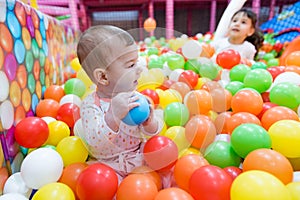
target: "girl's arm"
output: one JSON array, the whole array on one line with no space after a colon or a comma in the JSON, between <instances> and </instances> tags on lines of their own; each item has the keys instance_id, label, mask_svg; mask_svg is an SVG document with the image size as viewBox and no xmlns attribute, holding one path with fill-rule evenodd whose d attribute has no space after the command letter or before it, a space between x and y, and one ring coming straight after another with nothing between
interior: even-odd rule
<instances>
[{"instance_id":1,"label":"girl's arm","mask_svg":"<svg viewBox=\"0 0 300 200\"><path fill-rule=\"evenodd\" d=\"M244 3L248 0L231 0L224 12L219 22L215 33L214 36L215 39L220 39L226 37L229 25L233 14L243 7Z\"/></svg>"}]
</instances>

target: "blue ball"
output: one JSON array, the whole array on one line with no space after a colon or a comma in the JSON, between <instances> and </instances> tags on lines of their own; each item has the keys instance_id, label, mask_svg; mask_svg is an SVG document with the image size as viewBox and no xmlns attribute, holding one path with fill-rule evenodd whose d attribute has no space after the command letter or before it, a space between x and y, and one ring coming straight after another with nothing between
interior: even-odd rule
<instances>
[{"instance_id":1,"label":"blue ball","mask_svg":"<svg viewBox=\"0 0 300 200\"><path fill-rule=\"evenodd\" d=\"M149 103L144 95L140 94L139 93L139 98L137 101L140 105L130 110L126 116L121 120L128 125L129 125L133 126L138 125L146 121L148 118L150 114L150 108Z\"/></svg>"}]
</instances>

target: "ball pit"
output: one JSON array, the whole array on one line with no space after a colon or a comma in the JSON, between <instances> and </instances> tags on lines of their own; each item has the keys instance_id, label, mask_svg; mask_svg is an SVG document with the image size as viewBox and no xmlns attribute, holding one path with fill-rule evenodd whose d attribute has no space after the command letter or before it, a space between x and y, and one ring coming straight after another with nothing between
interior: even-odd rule
<instances>
[{"instance_id":1,"label":"ball pit","mask_svg":"<svg viewBox=\"0 0 300 200\"><path fill-rule=\"evenodd\" d=\"M139 166L120 183L114 170L103 164L90 162L84 140L76 136L76 132L85 132L80 125L80 109L81 99L96 89L80 65L77 58L71 59L70 66L76 74L64 81L60 80L59 62L48 57L49 50L54 56L73 58L66 55L66 50L60 48L60 43L49 45L49 40L60 36L53 36L54 32L65 32L55 24L33 11L23 9L19 2L12 2L8 11L7 27L0 23L1 35L6 36L0 40L0 89L1 132L5 130L8 149L14 174L9 177L5 168L1 168L4 174L0 173L0 185L6 188L0 199L18 198L38 200L59 198L70 199L112 199L115 194L117 199L171 199L175 196L184 199L218 198L227 199L290 199L290 195L297 199L299 195L299 184L293 180L299 168L299 141L300 91L299 87L300 67L298 62L299 52L295 52L286 57L286 61L282 66L278 66L278 59L272 52L250 66L242 62L236 52L224 52L217 57L217 64L210 61L209 45L201 40L178 38L163 42L151 37L147 44L142 43L145 53L140 55L145 57L147 68L138 81L138 91L149 98L155 109L162 110L165 124L164 130L157 136L147 138L144 151L147 166ZM10 183L16 175L25 182L18 181ZM173 179L166 185L166 173ZM12 190L12 184L16 184L19 190ZM7 159L4 155L0 155L2 163ZM195 51L191 51L190 45L196 47ZM13 33L8 29L15 26ZM12 10L19 14L14 17ZM169 47L162 46L168 42Z\"/></svg>"}]
</instances>

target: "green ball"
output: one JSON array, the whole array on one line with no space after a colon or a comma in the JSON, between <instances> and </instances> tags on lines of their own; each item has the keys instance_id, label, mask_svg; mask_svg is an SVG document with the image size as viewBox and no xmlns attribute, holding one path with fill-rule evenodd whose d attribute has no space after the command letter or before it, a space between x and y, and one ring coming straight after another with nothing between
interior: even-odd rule
<instances>
[{"instance_id":1,"label":"green ball","mask_svg":"<svg viewBox=\"0 0 300 200\"><path fill-rule=\"evenodd\" d=\"M271 59L275 58L274 54L272 53L266 53L263 57L263 58L265 61L269 61Z\"/></svg>"},{"instance_id":2,"label":"green ball","mask_svg":"<svg viewBox=\"0 0 300 200\"><path fill-rule=\"evenodd\" d=\"M235 81L231 81L233 82L229 82L225 87L225 89L226 89L233 95L231 96L235 95L235 93L244 88L244 84L243 82Z\"/></svg>"},{"instance_id":3,"label":"green ball","mask_svg":"<svg viewBox=\"0 0 300 200\"><path fill-rule=\"evenodd\" d=\"M243 64L239 64L235 66L230 70L229 75L231 81L238 81L243 82L244 80L244 78L249 71L251 70L247 65Z\"/></svg>"},{"instance_id":4,"label":"green ball","mask_svg":"<svg viewBox=\"0 0 300 200\"><path fill-rule=\"evenodd\" d=\"M271 138L267 131L261 126L260 126L256 124L249 123L245 123L238 126L233 130L231 137L231 143L232 147L237 154L241 157L244 158L252 151L261 148L271 148Z\"/></svg>"},{"instance_id":5,"label":"green ball","mask_svg":"<svg viewBox=\"0 0 300 200\"><path fill-rule=\"evenodd\" d=\"M191 70L198 74L199 74L200 63L196 60L198 59L190 59L186 61L184 67L185 70Z\"/></svg>"},{"instance_id":6,"label":"green ball","mask_svg":"<svg viewBox=\"0 0 300 200\"><path fill-rule=\"evenodd\" d=\"M162 69L163 67L164 62L162 58L160 57L156 57L149 59L148 65L148 69L158 68Z\"/></svg>"},{"instance_id":7,"label":"green ball","mask_svg":"<svg viewBox=\"0 0 300 200\"><path fill-rule=\"evenodd\" d=\"M67 80L64 85L64 90L65 94L73 94L79 96L77 97L81 97L85 94L86 90L85 84L80 79L76 78L72 78L68 80Z\"/></svg>"},{"instance_id":8,"label":"green ball","mask_svg":"<svg viewBox=\"0 0 300 200\"><path fill-rule=\"evenodd\" d=\"M148 56L153 55L158 55L159 51L156 47L149 47L147 50L147 52Z\"/></svg>"},{"instance_id":9,"label":"green ball","mask_svg":"<svg viewBox=\"0 0 300 200\"><path fill-rule=\"evenodd\" d=\"M271 67L279 66L279 59L278 58L275 58L268 60L267 65L268 68Z\"/></svg>"},{"instance_id":10,"label":"green ball","mask_svg":"<svg viewBox=\"0 0 300 200\"><path fill-rule=\"evenodd\" d=\"M294 109L298 107L300 103L300 87L293 83L287 82L281 82L283 83L279 83L273 86L269 94L270 102L277 104L277 105L289 107L289 108Z\"/></svg>"},{"instance_id":11,"label":"green ball","mask_svg":"<svg viewBox=\"0 0 300 200\"><path fill-rule=\"evenodd\" d=\"M223 168L231 166L235 166L237 167L240 165L241 161L241 159L236 153L229 142L221 141L216 141L212 143L206 148L206 149L204 153L204 158L212 165L214 165Z\"/></svg>"},{"instance_id":12,"label":"green ball","mask_svg":"<svg viewBox=\"0 0 300 200\"><path fill-rule=\"evenodd\" d=\"M252 64L251 69L259 69L257 68L262 69L267 69L267 65L265 63L261 62L254 62L256 63Z\"/></svg>"},{"instance_id":13,"label":"green ball","mask_svg":"<svg viewBox=\"0 0 300 200\"><path fill-rule=\"evenodd\" d=\"M187 122L189 118L189 111L187 107L183 104L179 102L174 102L167 105L164 111L164 119L165 123L169 126L184 126Z\"/></svg>"},{"instance_id":14,"label":"green ball","mask_svg":"<svg viewBox=\"0 0 300 200\"><path fill-rule=\"evenodd\" d=\"M184 67L185 61L183 56L179 54L175 53L177 54L171 54L167 57L167 61L168 65L171 70L179 69L183 69Z\"/></svg>"},{"instance_id":15,"label":"green ball","mask_svg":"<svg viewBox=\"0 0 300 200\"><path fill-rule=\"evenodd\" d=\"M218 65L213 63L203 63L202 65L201 63L199 70L199 75L200 73L201 77L205 77L211 79L211 80L215 79L218 75L219 74Z\"/></svg>"},{"instance_id":16,"label":"green ball","mask_svg":"<svg viewBox=\"0 0 300 200\"><path fill-rule=\"evenodd\" d=\"M247 87L252 88L256 90L260 93L262 93L268 90L270 87L273 81L272 75L266 70L264 69L254 69L250 71L249 71L245 77L244 80L244 86Z\"/></svg>"}]
</instances>

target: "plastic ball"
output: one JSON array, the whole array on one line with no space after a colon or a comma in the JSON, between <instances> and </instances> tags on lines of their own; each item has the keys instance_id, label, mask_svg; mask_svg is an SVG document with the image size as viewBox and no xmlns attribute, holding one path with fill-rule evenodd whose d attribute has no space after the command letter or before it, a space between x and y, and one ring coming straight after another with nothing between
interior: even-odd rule
<instances>
[{"instance_id":1,"label":"plastic ball","mask_svg":"<svg viewBox=\"0 0 300 200\"><path fill-rule=\"evenodd\" d=\"M139 166L133 169L130 173L131 174L141 174L147 177L148 177L153 180L157 187L158 191L162 189L162 179L159 174L159 173L146 166L142 165L144 166Z\"/></svg>"},{"instance_id":2,"label":"plastic ball","mask_svg":"<svg viewBox=\"0 0 300 200\"><path fill-rule=\"evenodd\" d=\"M272 174L282 181L285 185L293 181L293 168L290 162L285 156L278 152L274 150L270 149L265 149L261 148L263 149L258 149L251 152L246 156L244 161L243 162L243 171L256 170L260 170L268 172Z\"/></svg>"},{"instance_id":3,"label":"plastic ball","mask_svg":"<svg viewBox=\"0 0 300 200\"><path fill-rule=\"evenodd\" d=\"M56 146L63 138L70 136L70 130L67 124L64 122L58 120L56 121L50 122L48 125L49 131L49 135L45 144Z\"/></svg>"},{"instance_id":4,"label":"plastic ball","mask_svg":"<svg viewBox=\"0 0 300 200\"><path fill-rule=\"evenodd\" d=\"M64 90L65 94L74 94L80 97L81 97L85 94L86 90L86 87L82 80L81 80L77 78L72 78L68 80L67 80L64 85Z\"/></svg>"},{"instance_id":5,"label":"plastic ball","mask_svg":"<svg viewBox=\"0 0 300 200\"><path fill-rule=\"evenodd\" d=\"M243 82L244 80L244 78L251 69L246 65L244 64L239 64L235 66L230 70L229 74L231 82L232 81L238 81Z\"/></svg>"},{"instance_id":6,"label":"plastic ball","mask_svg":"<svg viewBox=\"0 0 300 200\"><path fill-rule=\"evenodd\" d=\"M58 200L56 199L65 200L75 200L75 196L71 188L66 185L62 183L49 183L40 188L34 195L32 198L32 200Z\"/></svg>"},{"instance_id":7,"label":"plastic ball","mask_svg":"<svg viewBox=\"0 0 300 200\"><path fill-rule=\"evenodd\" d=\"M223 168L231 166L235 166L237 167L239 166L241 162L241 158L236 153L233 149L230 143L223 141L216 141L212 143L205 149L204 156L204 158L212 165L214 165Z\"/></svg>"},{"instance_id":8,"label":"plastic ball","mask_svg":"<svg viewBox=\"0 0 300 200\"><path fill-rule=\"evenodd\" d=\"M117 191L118 187L118 178L116 172L110 167L104 164L100 163L96 163L90 165L83 170L80 174L77 180L76 191L77 194L80 200L98 200L100 199L105 200L112 200L115 195Z\"/></svg>"},{"instance_id":9,"label":"plastic ball","mask_svg":"<svg viewBox=\"0 0 300 200\"><path fill-rule=\"evenodd\" d=\"M190 179L189 184L189 189L190 193L194 198L195 200L208 199L215 199L230 200L230 190L233 179L222 169L216 166L210 165L205 165L195 170Z\"/></svg>"},{"instance_id":10,"label":"plastic ball","mask_svg":"<svg viewBox=\"0 0 300 200\"><path fill-rule=\"evenodd\" d=\"M191 115L203 114L207 114L212 108L212 102L213 102L211 94L205 90L201 89L199 90L193 90L187 93L184 98L184 103L188 109Z\"/></svg>"},{"instance_id":11,"label":"plastic ball","mask_svg":"<svg viewBox=\"0 0 300 200\"><path fill-rule=\"evenodd\" d=\"M241 173L233 182L231 188L230 194L231 200L251 200L255 199L260 200L270 199L287 200L291 200L291 198L288 190L285 186L280 180L270 173L258 170L251 170Z\"/></svg>"},{"instance_id":12,"label":"plastic ball","mask_svg":"<svg viewBox=\"0 0 300 200\"><path fill-rule=\"evenodd\" d=\"M195 170L201 167L209 164L207 160L201 156L194 154L190 154L183 156L177 160L177 161L174 167L174 176L176 184L180 187L179 188L183 189L188 192L189 190L189 182L190 178Z\"/></svg>"},{"instance_id":13,"label":"plastic ball","mask_svg":"<svg viewBox=\"0 0 300 200\"><path fill-rule=\"evenodd\" d=\"M173 127L169 127L163 134L160 134L169 138L177 145L179 153L183 150L189 147L190 145L190 144L187 140L185 136L185 128L181 126L171 126Z\"/></svg>"},{"instance_id":14,"label":"plastic ball","mask_svg":"<svg viewBox=\"0 0 300 200\"><path fill-rule=\"evenodd\" d=\"M244 158L252 151L261 148L271 148L271 144L272 144L271 138L267 131L262 127L256 124L246 123L240 125L233 130L231 137L231 145L233 149L240 157Z\"/></svg>"},{"instance_id":15,"label":"plastic ball","mask_svg":"<svg viewBox=\"0 0 300 200\"><path fill-rule=\"evenodd\" d=\"M116 199L121 200L129 200L127 199L136 200L142 199L145 200L153 200L157 194L158 192L157 187L153 180L150 178L142 174L131 174L126 177L123 180L120 184L116 194Z\"/></svg>"},{"instance_id":16,"label":"plastic ball","mask_svg":"<svg viewBox=\"0 0 300 200\"><path fill-rule=\"evenodd\" d=\"M270 88L273 81L272 75L266 70L264 69L254 69L250 71L249 71L244 78L244 80L243 82L245 87L247 87L252 88L256 90L260 93L262 93L266 91Z\"/></svg>"},{"instance_id":17,"label":"plastic ball","mask_svg":"<svg viewBox=\"0 0 300 200\"><path fill-rule=\"evenodd\" d=\"M295 51L291 53L286 57L285 61L285 65L288 66L294 65L296 66L300 66L300 61L299 63L300 55L300 51Z\"/></svg>"},{"instance_id":18,"label":"plastic ball","mask_svg":"<svg viewBox=\"0 0 300 200\"><path fill-rule=\"evenodd\" d=\"M183 56L182 55L175 53L177 54L170 54L167 58L166 60L169 68L172 70L179 69L183 69L184 67L185 61Z\"/></svg>"},{"instance_id":19,"label":"plastic ball","mask_svg":"<svg viewBox=\"0 0 300 200\"><path fill-rule=\"evenodd\" d=\"M179 76L179 77L178 81L186 83L191 89L195 87L197 85L198 81L199 75L194 72L195 71L190 70L186 70L182 72Z\"/></svg>"},{"instance_id":20,"label":"plastic ball","mask_svg":"<svg viewBox=\"0 0 300 200\"><path fill-rule=\"evenodd\" d=\"M188 40L182 47L182 54L188 59L194 59L200 56L201 52L202 52L202 48L200 43L198 41L194 40Z\"/></svg>"},{"instance_id":21,"label":"plastic ball","mask_svg":"<svg viewBox=\"0 0 300 200\"><path fill-rule=\"evenodd\" d=\"M52 85L48 87L47 87L45 91L44 92L44 99L52 99L58 102L59 102L61 98L65 95L64 89L61 86L57 85Z\"/></svg>"},{"instance_id":22,"label":"plastic ball","mask_svg":"<svg viewBox=\"0 0 300 200\"><path fill-rule=\"evenodd\" d=\"M173 187L169 188L167 188L160 191L158 193L155 197L155 200L172 200L176 199L185 200L194 200L194 198L187 192L179 188Z\"/></svg>"},{"instance_id":23,"label":"plastic ball","mask_svg":"<svg viewBox=\"0 0 300 200\"><path fill-rule=\"evenodd\" d=\"M246 112L237 112L239 113L232 114L232 116L227 120L225 125L229 134L231 134L235 129L237 127L242 124L247 123L251 123L256 124L260 126L261 126L261 123L257 116L256 116L253 114Z\"/></svg>"},{"instance_id":24,"label":"plastic ball","mask_svg":"<svg viewBox=\"0 0 300 200\"><path fill-rule=\"evenodd\" d=\"M164 119L165 123L169 126L184 126L189 119L189 111L187 107L183 104L179 102L176 102L168 104L164 110Z\"/></svg>"},{"instance_id":25,"label":"plastic ball","mask_svg":"<svg viewBox=\"0 0 300 200\"><path fill-rule=\"evenodd\" d=\"M192 146L198 149L206 148L207 146L213 142L216 136L216 129L213 123L207 116L201 115L195 115L189 120L185 126L185 132L187 140L191 143Z\"/></svg>"},{"instance_id":26,"label":"plastic ball","mask_svg":"<svg viewBox=\"0 0 300 200\"><path fill-rule=\"evenodd\" d=\"M16 125L15 132L15 138L19 145L20 145L26 148L35 148L39 147L45 143L49 135L49 129L47 124L43 119L36 117L28 117L23 119Z\"/></svg>"},{"instance_id":27,"label":"plastic ball","mask_svg":"<svg viewBox=\"0 0 300 200\"><path fill-rule=\"evenodd\" d=\"M150 107L149 103L147 99L144 95L139 94L139 98L137 101L140 105L130 110L128 113L122 120L125 123L132 126L138 125L146 121L148 118L150 114Z\"/></svg>"},{"instance_id":28,"label":"plastic ball","mask_svg":"<svg viewBox=\"0 0 300 200\"><path fill-rule=\"evenodd\" d=\"M151 31L155 30L156 26L156 20L150 17L148 18L144 21L144 28L147 32L151 32Z\"/></svg>"},{"instance_id":29,"label":"plastic ball","mask_svg":"<svg viewBox=\"0 0 300 200\"><path fill-rule=\"evenodd\" d=\"M143 152L144 158L146 163L151 169L161 171L166 171L173 167L177 160L178 156L178 149L176 145L172 140L167 137L163 136L153 136L145 143Z\"/></svg>"},{"instance_id":30,"label":"plastic ball","mask_svg":"<svg viewBox=\"0 0 300 200\"><path fill-rule=\"evenodd\" d=\"M235 65L240 64L241 58L240 54L236 51L231 49L227 50L225 50L217 54L216 61L218 65L225 69L230 69L235 66Z\"/></svg>"},{"instance_id":31,"label":"plastic ball","mask_svg":"<svg viewBox=\"0 0 300 200\"><path fill-rule=\"evenodd\" d=\"M77 57L73 59L72 59L70 63L70 65L75 72L78 72L81 68L81 66L78 58Z\"/></svg>"},{"instance_id":32,"label":"plastic ball","mask_svg":"<svg viewBox=\"0 0 300 200\"><path fill-rule=\"evenodd\" d=\"M56 118L57 116L58 111L60 106L58 102L56 100L50 99L44 99L39 102L36 107L36 116L39 117L51 117Z\"/></svg>"},{"instance_id":33,"label":"plastic ball","mask_svg":"<svg viewBox=\"0 0 300 200\"><path fill-rule=\"evenodd\" d=\"M80 117L80 109L76 104L72 103L66 103L62 105L59 108L56 119L65 122L70 128L74 128L73 127L75 123Z\"/></svg>"}]
</instances>

